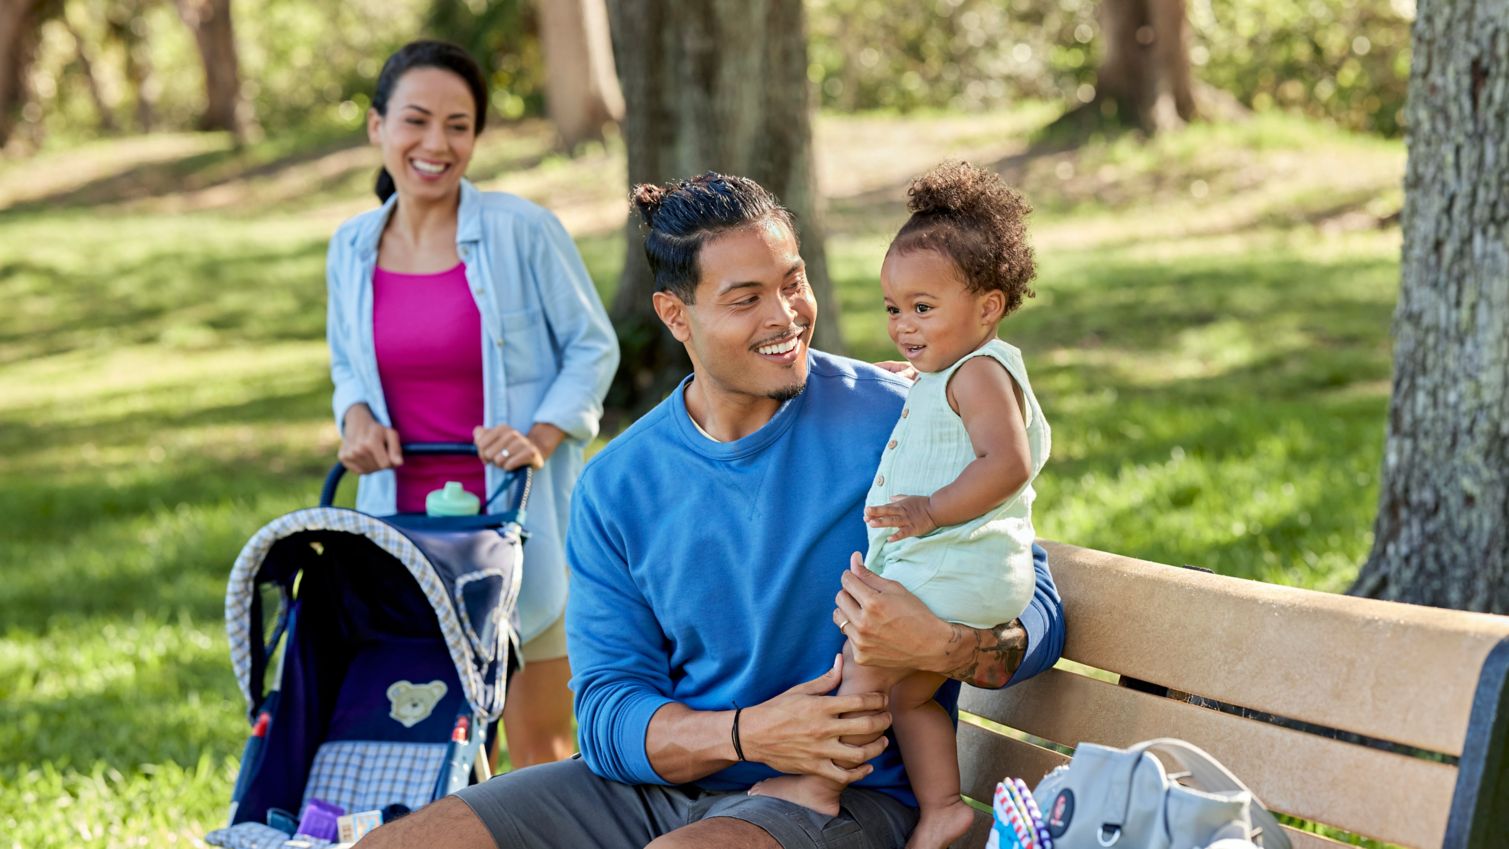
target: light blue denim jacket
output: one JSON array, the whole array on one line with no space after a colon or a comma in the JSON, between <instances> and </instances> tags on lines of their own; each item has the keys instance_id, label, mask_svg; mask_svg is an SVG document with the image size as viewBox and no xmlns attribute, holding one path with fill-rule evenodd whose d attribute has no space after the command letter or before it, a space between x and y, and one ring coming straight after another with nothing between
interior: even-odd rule
<instances>
[{"instance_id":1,"label":"light blue denim jacket","mask_svg":"<svg viewBox=\"0 0 1509 849\"><path fill-rule=\"evenodd\" d=\"M583 447L597 434L605 395L620 358L615 334L572 240L555 216L544 208L513 195L479 191L466 180L461 182L456 245L482 319L485 426L505 423L523 432L539 421L560 427L568 436L536 475L525 527L530 531L520 603L521 637L527 642L553 623L563 612L567 588L564 542L571 492L583 466ZM381 207L346 220L331 239L327 260L328 311L327 326L333 385L333 408L338 428L351 405L366 402L378 421L391 426L377 367L374 339L372 285L381 233L397 201L395 195ZM357 509L377 516L396 513L396 479L390 470L363 476L358 486ZM488 465L485 477L489 494L500 481L501 471Z\"/></svg>"}]
</instances>

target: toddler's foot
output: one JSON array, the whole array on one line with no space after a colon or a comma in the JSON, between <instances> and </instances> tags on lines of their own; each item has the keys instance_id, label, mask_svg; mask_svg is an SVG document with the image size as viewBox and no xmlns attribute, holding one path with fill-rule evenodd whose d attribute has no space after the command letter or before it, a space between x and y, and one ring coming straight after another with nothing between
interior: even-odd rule
<instances>
[{"instance_id":1,"label":"toddler's foot","mask_svg":"<svg viewBox=\"0 0 1509 849\"><path fill-rule=\"evenodd\" d=\"M838 790L833 790L827 782L811 776L797 775L784 775L758 782L749 789L748 794L752 796L769 796L792 802L829 816L837 816L840 811Z\"/></svg>"},{"instance_id":2,"label":"toddler's foot","mask_svg":"<svg viewBox=\"0 0 1509 849\"><path fill-rule=\"evenodd\" d=\"M957 798L952 804L941 807L925 807L921 809L919 820L910 838L906 844L906 849L945 849L968 830L973 821L974 810Z\"/></svg>"}]
</instances>

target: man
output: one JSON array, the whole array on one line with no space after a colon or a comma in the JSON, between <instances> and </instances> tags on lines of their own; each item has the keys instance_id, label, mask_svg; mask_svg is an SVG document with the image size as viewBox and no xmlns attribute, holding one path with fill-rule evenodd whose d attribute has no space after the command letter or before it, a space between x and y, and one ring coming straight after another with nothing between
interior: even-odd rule
<instances>
[{"instance_id":1,"label":"man","mask_svg":"<svg viewBox=\"0 0 1509 849\"><path fill-rule=\"evenodd\" d=\"M887 748L885 694L829 695L841 680L844 639L859 663L933 670L980 686L998 687L1050 667L1062 648L1061 609L1040 548L1036 599L1019 621L982 631L940 621L899 585L864 571L850 555L866 543L861 507L887 436L905 400L906 382L878 368L808 350L816 309L788 213L753 180L709 174L668 187L640 186L634 200L649 227L645 251L656 277L655 311L689 353L694 372L673 395L620 435L588 465L574 494L567 553L573 571L567 625L582 758L522 770L470 788L376 832L362 846L561 847L785 847L902 847L915 820L915 804L897 753ZM781 772L822 774L847 785L840 816L831 818L774 797L747 795L749 785ZM938 698L952 708L958 686L945 686Z\"/></svg>"}]
</instances>

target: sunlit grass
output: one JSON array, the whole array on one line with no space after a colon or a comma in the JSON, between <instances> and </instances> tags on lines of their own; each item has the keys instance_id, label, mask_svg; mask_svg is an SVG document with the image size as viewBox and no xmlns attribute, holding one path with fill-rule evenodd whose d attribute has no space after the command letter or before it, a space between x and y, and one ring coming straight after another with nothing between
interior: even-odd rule
<instances>
[{"instance_id":1,"label":"sunlit grass","mask_svg":"<svg viewBox=\"0 0 1509 849\"><path fill-rule=\"evenodd\" d=\"M325 240L342 217L370 205L371 152L335 138L233 154L212 136L97 144L47 161L51 191L13 163L0 168L0 204L24 196L0 221L0 537L0 847L192 845L223 816L246 728L223 637L223 581L241 544L268 519L311 503L335 449L323 337ZM1004 324L1003 335L1025 350L1036 390L1054 427L1054 456L1039 486L1037 525L1044 536L1141 557L1327 590L1345 589L1367 549L1376 493L1389 371L1388 327L1397 285L1398 231L1377 222L1396 211L1403 148L1286 118L1193 129L1142 146L1124 139L1070 151L1031 151L1026 138L1053 115L1036 105L1010 116L826 118L818 127L830 201L828 254L852 354L890 359L876 276L891 230L902 221L906 178L949 154L998 165L1038 206L1032 225L1041 265L1037 297ZM572 162L550 154L543 126L490 129L473 176L559 208L606 298L624 261L622 148L615 142ZM840 173L847 150L864 151L850 173ZM72 166L89 179L62 180Z\"/></svg>"}]
</instances>

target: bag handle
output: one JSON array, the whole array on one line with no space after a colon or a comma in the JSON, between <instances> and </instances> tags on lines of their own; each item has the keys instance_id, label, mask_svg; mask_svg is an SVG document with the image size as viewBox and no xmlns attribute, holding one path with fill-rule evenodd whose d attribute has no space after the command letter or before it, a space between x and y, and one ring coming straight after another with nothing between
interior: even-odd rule
<instances>
[{"instance_id":1,"label":"bag handle","mask_svg":"<svg viewBox=\"0 0 1509 849\"><path fill-rule=\"evenodd\" d=\"M1138 743L1128 751L1163 755L1177 763L1184 771L1188 772L1200 789L1211 792L1225 792L1238 791L1250 793L1256 804L1252 811L1255 823L1261 831L1263 849L1291 849L1289 840L1273 816L1250 789L1222 764L1202 749L1182 740L1171 738L1160 738Z\"/></svg>"}]
</instances>

